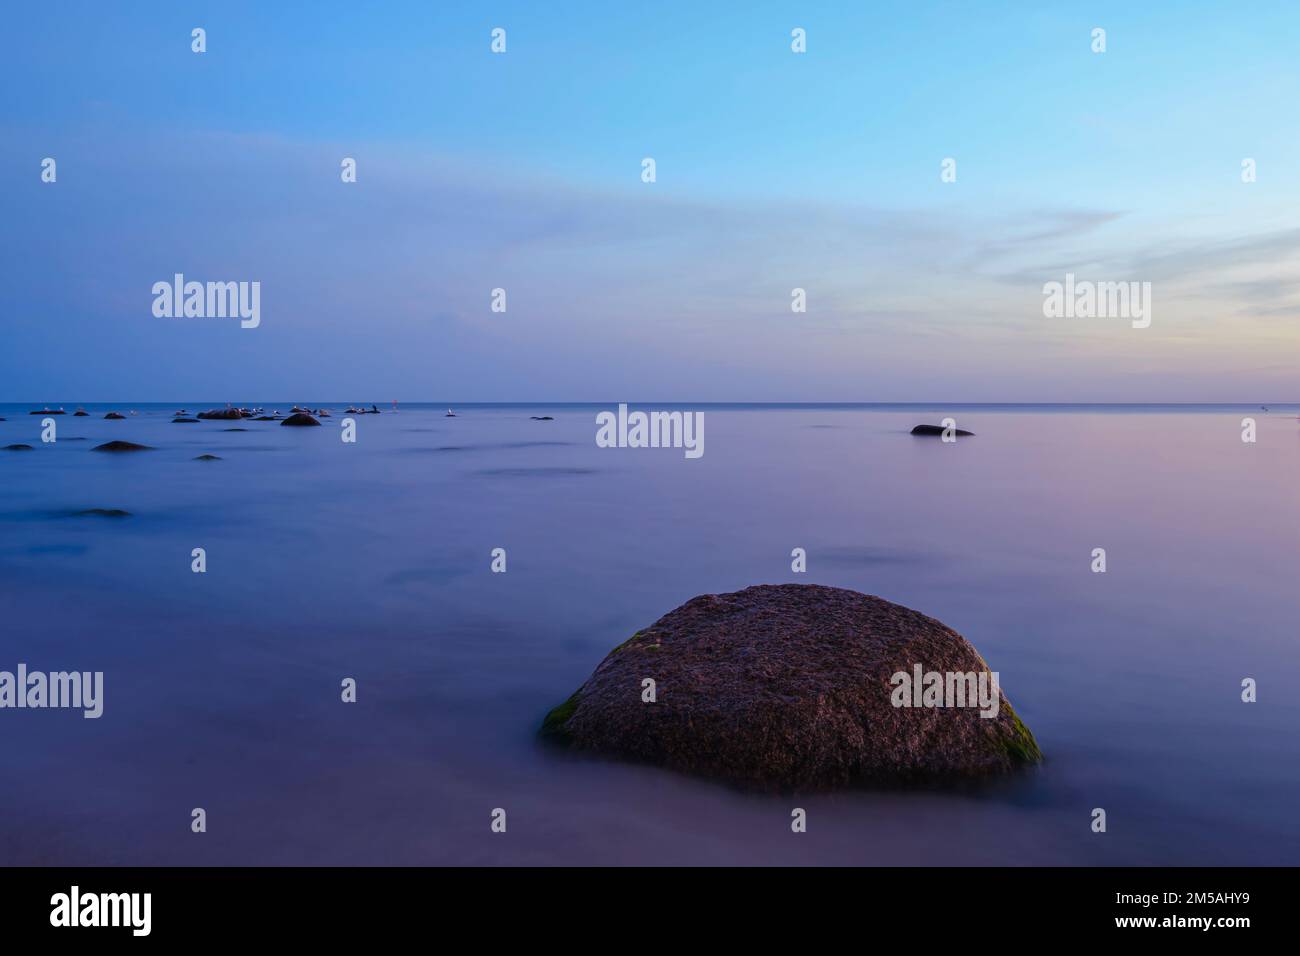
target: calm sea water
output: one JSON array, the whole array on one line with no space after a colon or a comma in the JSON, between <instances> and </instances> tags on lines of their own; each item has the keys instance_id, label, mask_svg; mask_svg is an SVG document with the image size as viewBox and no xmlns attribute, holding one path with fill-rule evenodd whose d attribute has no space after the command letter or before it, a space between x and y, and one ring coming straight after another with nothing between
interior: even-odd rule
<instances>
[{"instance_id":1,"label":"calm sea water","mask_svg":"<svg viewBox=\"0 0 1300 956\"><path fill-rule=\"evenodd\" d=\"M334 418L317 430L250 422L169 423L176 406L141 406L129 421L60 417L58 443L44 446L31 406L0 406L0 446L26 441L34 452L0 452L0 669L104 670L105 716L90 721L71 711L0 711L0 863L17 864L588 864L1300 864L1300 662L1296 634L1300 613L1300 424L1295 407L705 407L705 455L694 461L675 450L597 449L593 406L533 406L407 407L360 419L357 445L339 441L340 404ZM788 580L855 588L922 610L960 631L983 653L1049 758L1041 770L972 791L757 797L650 768L571 758L538 748L533 733L545 710L567 697L614 645L693 595ZM906 433L947 413L978 436L952 445ZM130 457L92 454L92 446L115 437L159 447ZM808 809L808 833L789 832L791 806ZM85 508L124 508L128 519L71 515ZM808 574L790 573L791 548L808 549ZM1241 443L1242 416L1258 419L1258 443ZM1092 548L1108 549L1108 573L1090 573ZM190 833L191 808L207 809L208 833ZM358 680L358 703L339 702L342 678ZM1259 703L1240 702L1242 678L1258 680ZM490 552L507 548L508 573L490 573ZM1092 808L1107 809L1108 833L1090 832ZM507 834L489 832L491 811L507 809ZM190 572L194 547L207 549L208 573Z\"/></svg>"}]
</instances>

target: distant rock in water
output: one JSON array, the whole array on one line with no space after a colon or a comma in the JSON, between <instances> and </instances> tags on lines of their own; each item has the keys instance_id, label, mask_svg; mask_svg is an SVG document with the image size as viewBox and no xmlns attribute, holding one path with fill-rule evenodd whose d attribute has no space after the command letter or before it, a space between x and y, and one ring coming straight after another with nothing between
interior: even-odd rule
<instances>
[{"instance_id":1,"label":"distant rock in water","mask_svg":"<svg viewBox=\"0 0 1300 956\"><path fill-rule=\"evenodd\" d=\"M150 446L147 446L126 441L116 440L95 447L92 451L107 452L133 452L149 450L156 450Z\"/></svg>"},{"instance_id":2,"label":"distant rock in water","mask_svg":"<svg viewBox=\"0 0 1300 956\"><path fill-rule=\"evenodd\" d=\"M281 423L282 426L320 426L320 422L315 418L309 414L303 413L295 413L284 419Z\"/></svg>"},{"instance_id":3,"label":"distant rock in water","mask_svg":"<svg viewBox=\"0 0 1300 956\"><path fill-rule=\"evenodd\" d=\"M745 787L765 790L824 789L849 785L952 781L1001 774L1042 759L1036 742L992 679L981 656L961 635L917 611L854 591L813 585L763 585L733 593L695 597L613 650L575 694L548 714L539 732L543 738L576 750L652 764ZM969 688L974 706L942 706L944 688L925 705L921 690L909 687L918 671L923 674L970 675L967 681L952 680L952 700ZM654 702L646 702L647 679L654 680ZM981 717L980 688L989 714Z\"/></svg>"},{"instance_id":4,"label":"distant rock in water","mask_svg":"<svg viewBox=\"0 0 1300 956\"><path fill-rule=\"evenodd\" d=\"M262 416L257 416L252 419L255 421L273 421L277 420L274 416L264 415Z\"/></svg>"},{"instance_id":5,"label":"distant rock in water","mask_svg":"<svg viewBox=\"0 0 1300 956\"><path fill-rule=\"evenodd\" d=\"M197 423L199 419L191 417L176 417L172 419L172 423Z\"/></svg>"},{"instance_id":6,"label":"distant rock in water","mask_svg":"<svg viewBox=\"0 0 1300 956\"><path fill-rule=\"evenodd\" d=\"M917 436L942 436L946 430L941 426L925 424L915 425L910 434ZM960 429L954 429L953 434L957 436L963 436L974 437L972 432Z\"/></svg>"},{"instance_id":7,"label":"distant rock in water","mask_svg":"<svg viewBox=\"0 0 1300 956\"><path fill-rule=\"evenodd\" d=\"M553 417L548 415L549 416L530 416L532 420L543 421L550 421L554 420Z\"/></svg>"},{"instance_id":8,"label":"distant rock in water","mask_svg":"<svg viewBox=\"0 0 1300 956\"><path fill-rule=\"evenodd\" d=\"M27 451L34 450L33 446L26 444L12 444L5 446L0 450L11 451Z\"/></svg>"},{"instance_id":9,"label":"distant rock in water","mask_svg":"<svg viewBox=\"0 0 1300 956\"><path fill-rule=\"evenodd\" d=\"M32 411L28 413L31 415L66 415L65 411L61 409L57 410L47 410Z\"/></svg>"},{"instance_id":10,"label":"distant rock in water","mask_svg":"<svg viewBox=\"0 0 1300 956\"><path fill-rule=\"evenodd\" d=\"M75 411L73 417L87 417L89 413L83 410L79 409Z\"/></svg>"},{"instance_id":11,"label":"distant rock in water","mask_svg":"<svg viewBox=\"0 0 1300 956\"><path fill-rule=\"evenodd\" d=\"M243 428L228 428L223 430L225 432L247 432L250 430Z\"/></svg>"},{"instance_id":12,"label":"distant rock in water","mask_svg":"<svg viewBox=\"0 0 1300 956\"><path fill-rule=\"evenodd\" d=\"M227 409L211 410L198 413L196 418L204 420L240 420L245 416L241 409L228 408Z\"/></svg>"},{"instance_id":13,"label":"distant rock in water","mask_svg":"<svg viewBox=\"0 0 1300 956\"><path fill-rule=\"evenodd\" d=\"M92 508L74 512L74 516L90 516L118 518L131 516L130 512L119 509Z\"/></svg>"},{"instance_id":14,"label":"distant rock in water","mask_svg":"<svg viewBox=\"0 0 1300 956\"><path fill-rule=\"evenodd\" d=\"M203 454L205 455L198 456L192 460L199 461L217 461L224 460L217 456L209 454Z\"/></svg>"},{"instance_id":15,"label":"distant rock in water","mask_svg":"<svg viewBox=\"0 0 1300 956\"><path fill-rule=\"evenodd\" d=\"M103 417L107 420L125 420L126 416L116 412L109 412Z\"/></svg>"}]
</instances>

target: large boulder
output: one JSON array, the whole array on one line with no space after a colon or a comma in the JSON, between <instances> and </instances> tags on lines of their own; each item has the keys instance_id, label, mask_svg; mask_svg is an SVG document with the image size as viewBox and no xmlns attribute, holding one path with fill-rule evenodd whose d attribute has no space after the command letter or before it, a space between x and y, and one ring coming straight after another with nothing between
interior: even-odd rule
<instances>
[{"instance_id":1,"label":"large boulder","mask_svg":"<svg viewBox=\"0 0 1300 956\"><path fill-rule=\"evenodd\" d=\"M204 411L197 414L197 419L208 420L241 420L244 416L242 409L232 408L227 408Z\"/></svg>"},{"instance_id":2,"label":"large boulder","mask_svg":"<svg viewBox=\"0 0 1300 956\"><path fill-rule=\"evenodd\" d=\"M936 620L908 608L850 590L811 585L763 585L733 593L695 597L613 650L574 695L547 715L540 732L545 739L577 750L649 763L742 786L767 790L820 789L866 783L898 783L951 780L999 774L1042 760L1038 745L993 680L980 654L962 636ZM919 674L970 675L971 683L984 685L986 706L952 706L942 706L944 685L937 700L909 687ZM655 702L645 702L646 679L654 680ZM951 699L971 685L955 678Z\"/></svg>"}]
</instances>

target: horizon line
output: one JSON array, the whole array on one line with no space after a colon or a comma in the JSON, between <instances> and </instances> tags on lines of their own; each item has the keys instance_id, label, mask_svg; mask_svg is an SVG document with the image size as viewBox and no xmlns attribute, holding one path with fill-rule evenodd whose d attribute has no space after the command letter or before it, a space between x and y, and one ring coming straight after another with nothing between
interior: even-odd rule
<instances>
[{"instance_id":1,"label":"horizon line","mask_svg":"<svg viewBox=\"0 0 1300 956\"><path fill-rule=\"evenodd\" d=\"M397 406L412 405L475 407L603 407L623 405L634 406L713 407L911 407L1234 407L1300 406L1300 401L1117 401L1113 402L1063 401L1034 402L1018 401L685 401L469 401L416 399L396 401ZM87 406L171 405L215 408L278 405L309 405L317 408L357 404L352 402L287 400L246 403L155 400L134 401L36 402L5 400L0 405L25 407L35 411L79 408ZM391 399L381 403L370 401L359 404L387 408L395 403Z\"/></svg>"}]
</instances>

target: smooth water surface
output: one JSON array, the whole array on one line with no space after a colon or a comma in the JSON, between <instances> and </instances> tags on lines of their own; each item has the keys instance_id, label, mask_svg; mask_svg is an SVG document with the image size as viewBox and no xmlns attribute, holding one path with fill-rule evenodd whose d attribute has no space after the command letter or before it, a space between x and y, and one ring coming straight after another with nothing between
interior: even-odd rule
<instances>
[{"instance_id":1,"label":"smooth water surface","mask_svg":"<svg viewBox=\"0 0 1300 956\"><path fill-rule=\"evenodd\" d=\"M59 417L57 443L43 444L33 406L0 406L0 446L25 441L33 452L0 452L0 670L104 670L105 716L88 721L75 711L0 710L0 864L376 863L1295 864L1300 861L1299 587L1300 429L1295 408L705 407L705 455L689 461L679 449L598 449L594 406L525 406L409 407L359 418L356 445L340 442L341 404L321 428L290 429L273 422L170 423L175 406L140 406L129 420ZM752 796L655 769L571 757L538 747L533 734L545 711L568 696L614 645L694 595L788 580L855 588L922 610L961 632L983 653L1049 758L1040 770L971 791ZM977 436L952 444L907 435L912 425L951 416ZM113 456L90 449L115 437L157 446L156 452ZM790 807L808 809L808 833L790 833ZM790 572L792 548L808 549L808 574ZM190 833L191 808L207 809L208 833ZM1240 702L1242 678L1258 680L1259 703ZM340 702L342 678L358 680L358 703ZM490 812L508 810L507 834L489 832ZM1243 416L1258 419L1258 442L1241 442ZM1092 808L1107 809L1108 833L1091 833ZM507 549L508 573L490 573L490 553ZM206 549L208 573L191 573L191 550ZM126 509L129 518L76 515L88 508ZM1089 570L1095 547L1107 549L1107 573Z\"/></svg>"}]
</instances>

